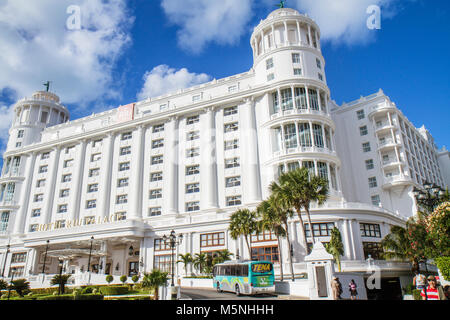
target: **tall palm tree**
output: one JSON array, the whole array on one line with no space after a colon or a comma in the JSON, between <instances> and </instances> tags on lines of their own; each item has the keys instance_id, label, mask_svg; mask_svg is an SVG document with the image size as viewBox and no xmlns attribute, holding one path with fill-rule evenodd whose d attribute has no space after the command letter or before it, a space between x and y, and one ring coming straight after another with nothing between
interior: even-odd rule
<instances>
[{"instance_id":1,"label":"tall palm tree","mask_svg":"<svg viewBox=\"0 0 450 320\"><path fill-rule=\"evenodd\" d=\"M283 208L280 204L276 202L275 198L272 196L258 205L257 211L261 219L259 222L259 226L260 230L268 230L273 232L277 238L279 251L280 273L281 279L283 282L284 277L282 261L281 238L287 238L288 246L290 252L291 244L289 234L288 224L287 220L293 216L293 211L290 209ZM294 279L292 256L289 254L290 267L292 279Z\"/></svg>"},{"instance_id":2,"label":"tall palm tree","mask_svg":"<svg viewBox=\"0 0 450 320\"><path fill-rule=\"evenodd\" d=\"M309 249L307 245L307 241L303 221L301 214L301 210L304 209L306 213L313 243L315 242L315 240L309 211L311 202L316 202L320 205L324 203L328 197L328 183L327 179L311 174L309 170L305 167L304 167L281 174L278 183L274 181L269 187L277 202L281 204L285 207L294 208L300 220L300 227L302 232L303 240L306 246L306 253L309 254Z\"/></svg>"},{"instance_id":3,"label":"tall palm tree","mask_svg":"<svg viewBox=\"0 0 450 320\"><path fill-rule=\"evenodd\" d=\"M237 240L241 236L243 236L245 240L248 250L250 258L251 256L251 250L250 246L249 239L253 233L257 230L256 216L256 212L248 209L239 209L231 215L229 227L230 235L232 239Z\"/></svg>"},{"instance_id":4,"label":"tall palm tree","mask_svg":"<svg viewBox=\"0 0 450 320\"><path fill-rule=\"evenodd\" d=\"M178 263L180 262L184 264L185 273L187 276L187 266L191 263L193 262L193 258L191 254L189 253L185 253L187 254L179 254L179 258L181 259L176 262Z\"/></svg>"},{"instance_id":5,"label":"tall palm tree","mask_svg":"<svg viewBox=\"0 0 450 320\"><path fill-rule=\"evenodd\" d=\"M166 272L162 272L158 269L153 269L151 273L145 273L142 282L142 287L145 288L149 288L154 289L154 300L158 300L159 298L159 287L164 286L167 284L168 278L168 273Z\"/></svg>"},{"instance_id":6,"label":"tall palm tree","mask_svg":"<svg viewBox=\"0 0 450 320\"><path fill-rule=\"evenodd\" d=\"M341 234L338 228L334 227L331 231L331 238L329 243L325 246L328 253L330 253L335 259L338 266L338 269L340 273L341 271L341 261L340 257L344 254L344 246L343 246Z\"/></svg>"},{"instance_id":7,"label":"tall palm tree","mask_svg":"<svg viewBox=\"0 0 450 320\"><path fill-rule=\"evenodd\" d=\"M216 255L214 259L214 264L219 263L223 263L223 262L231 260L234 254L232 253L227 249L223 250L221 250L216 252Z\"/></svg>"},{"instance_id":8,"label":"tall palm tree","mask_svg":"<svg viewBox=\"0 0 450 320\"><path fill-rule=\"evenodd\" d=\"M193 260L193 264L196 269L201 273L205 272L204 271L204 266L206 265L207 261L207 255L204 253L196 253L194 258Z\"/></svg>"}]
</instances>

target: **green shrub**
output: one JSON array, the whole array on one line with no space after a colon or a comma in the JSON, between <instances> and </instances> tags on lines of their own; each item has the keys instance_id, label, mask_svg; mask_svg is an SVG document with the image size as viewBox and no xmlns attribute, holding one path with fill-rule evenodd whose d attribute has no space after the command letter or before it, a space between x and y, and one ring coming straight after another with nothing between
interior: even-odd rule
<instances>
[{"instance_id":1,"label":"green shrub","mask_svg":"<svg viewBox=\"0 0 450 320\"><path fill-rule=\"evenodd\" d=\"M439 257L435 259L436 264L445 280L450 281L450 257Z\"/></svg>"},{"instance_id":2,"label":"green shrub","mask_svg":"<svg viewBox=\"0 0 450 320\"><path fill-rule=\"evenodd\" d=\"M62 295L56 295L54 296L50 295L38 297L37 298L36 300L74 300L74 296L71 294L66 294Z\"/></svg>"},{"instance_id":3,"label":"green shrub","mask_svg":"<svg viewBox=\"0 0 450 320\"><path fill-rule=\"evenodd\" d=\"M89 294L94 292L92 291L98 287L93 286L90 286L83 288L81 292L83 294Z\"/></svg>"},{"instance_id":4,"label":"green shrub","mask_svg":"<svg viewBox=\"0 0 450 320\"><path fill-rule=\"evenodd\" d=\"M415 287L413 284L411 284L407 285L404 289L403 287L404 293L406 295L411 295Z\"/></svg>"},{"instance_id":5,"label":"green shrub","mask_svg":"<svg viewBox=\"0 0 450 320\"><path fill-rule=\"evenodd\" d=\"M106 277L106 281L108 282L109 285L112 281L113 283L114 277L112 275L107 275Z\"/></svg>"},{"instance_id":6,"label":"green shrub","mask_svg":"<svg viewBox=\"0 0 450 320\"><path fill-rule=\"evenodd\" d=\"M129 290L127 286L109 286L107 287L101 287L100 289L100 293L104 295L122 295L127 294Z\"/></svg>"},{"instance_id":7,"label":"green shrub","mask_svg":"<svg viewBox=\"0 0 450 320\"><path fill-rule=\"evenodd\" d=\"M125 286L125 284L127 281L128 277L126 275L122 275L120 278L120 280Z\"/></svg>"},{"instance_id":8,"label":"green shrub","mask_svg":"<svg viewBox=\"0 0 450 320\"><path fill-rule=\"evenodd\" d=\"M74 300L103 300L104 298L104 296L100 294L96 294L90 293L88 294L78 295L74 297Z\"/></svg>"},{"instance_id":9,"label":"green shrub","mask_svg":"<svg viewBox=\"0 0 450 320\"><path fill-rule=\"evenodd\" d=\"M415 300L422 300L422 298L420 294L421 292L421 290L416 289L415 288L412 292L414 299Z\"/></svg>"}]
</instances>

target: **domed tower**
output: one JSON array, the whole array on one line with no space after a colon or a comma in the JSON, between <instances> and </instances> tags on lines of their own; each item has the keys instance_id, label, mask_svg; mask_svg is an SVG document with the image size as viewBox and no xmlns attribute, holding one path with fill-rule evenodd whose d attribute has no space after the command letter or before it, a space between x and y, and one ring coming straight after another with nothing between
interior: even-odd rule
<instances>
[{"instance_id":1,"label":"domed tower","mask_svg":"<svg viewBox=\"0 0 450 320\"><path fill-rule=\"evenodd\" d=\"M0 234L16 234L22 232L23 221L16 221L17 217L24 217L28 201L33 169L37 154L24 152L23 148L29 145L40 142L41 138L41 133L45 128L66 122L69 118L69 112L67 108L60 103L60 99L56 94L45 91L37 91L29 98L25 98L17 102L14 107L14 118L9 133L9 138L6 150L3 156L3 167L0 179ZM13 224L15 226L13 231L12 229Z\"/></svg>"},{"instance_id":2,"label":"domed tower","mask_svg":"<svg viewBox=\"0 0 450 320\"><path fill-rule=\"evenodd\" d=\"M262 160L268 167L264 170L273 170L275 178L283 172L300 167L307 167L316 174L328 179L330 186L330 200L340 200L342 196L339 175L340 161L336 153L334 136L335 125L331 118L329 105L330 101L330 91L326 82L325 69L325 61L321 53L320 40L320 30L318 26L313 20L293 9L287 8L282 8L274 11L254 29L250 42L253 50L254 60L255 86L267 88L264 105L270 109L260 113L260 125L266 129L272 143L262 146ZM262 183L266 185L271 181L266 181Z\"/></svg>"}]
</instances>

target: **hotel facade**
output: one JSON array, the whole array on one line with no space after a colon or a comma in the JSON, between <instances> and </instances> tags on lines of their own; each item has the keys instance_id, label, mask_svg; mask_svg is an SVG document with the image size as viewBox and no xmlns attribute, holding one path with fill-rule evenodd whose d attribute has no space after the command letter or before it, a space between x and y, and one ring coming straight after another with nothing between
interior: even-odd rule
<instances>
[{"instance_id":1,"label":"hotel facade","mask_svg":"<svg viewBox=\"0 0 450 320\"><path fill-rule=\"evenodd\" d=\"M58 259L62 259L66 273L72 273L74 284L86 283L88 264L90 283L105 283L105 274L130 276L159 268L168 272L173 257L179 254L211 253L226 249L242 258L267 259L274 261L277 274L282 262L285 275L289 273L289 248L285 239L279 248L275 237L269 233L252 236L250 255L243 239L233 240L228 231L229 217L240 208L253 209L269 196L269 185L283 173L303 166L329 181L329 199L325 204L311 208L312 231L306 226L308 243L312 232L319 241L329 242L332 227L339 227L345 248L342 264L343 271L366 272L368 258L374 259L381 268L383 277L401 277L409 275L410 264L379 260L380 242L393 225L401 225L416 212L412 188L420 187L426 179L443 187L448 184L449 153L438 152L431 136L424 128L416 129L382 91L341 106L332 101L326 78L324 58L321 51L319 26L310 18L292 9L283 8L273 12L255 28L250 41L253 52L254 64L250 71L75 120L69 121L69 112L55 93L39 91L17 102L0 180L0 259L3 277L27 277L34 287L46 282L59 272ZM295 274L306 273L306 245L301 238L298 217L289 221ZM172 231L184 235L173 256L169 245L161 239ZM185 276L185 270L181 263L176 263L176 276ZM189 265L188 274L194 271Z\"/></svg>"}]
</instances>

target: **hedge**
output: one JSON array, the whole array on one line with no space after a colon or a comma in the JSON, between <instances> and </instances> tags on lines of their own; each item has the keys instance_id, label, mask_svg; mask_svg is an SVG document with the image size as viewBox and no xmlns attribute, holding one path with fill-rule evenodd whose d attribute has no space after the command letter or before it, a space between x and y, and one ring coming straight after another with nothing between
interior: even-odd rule
<instances>
[{"instance_id":1,"label":"hedge","mask_svg":"<svg viewBox=\"0 0 450 320\"><path fill-rule=\"evenodd\" d=\"M84 294L75 296L74 300L104 300L104 296L100 294L94 294L90 293L92 294Z\"/></svg>"},{"instance_id":2,"label":"hedge","mask_svg":"<svg viewBox=\"0 0 450 320\"><path fill-rule=\"evenodd\" d=\"M444 280L449 281L450 281L450 257L439 257L435 259L436 264L444 278Z\"/></svg>"},{"instance_id":3,"label":"hedge","mask_svg":"<svg viewBox=\"0 0 450 320\"><path fill-rule=\"evenodd\" d=\"M129 291L129 290L128 286L109 286L105 287L100 287L99 289L101 294L106 295L123 295L128 293Z\"/></svg>"},{"instance_id":4,"label":"hedge","mask_svg":"<svg viewBox=\"0 0 450 320\"><path fill-rule=\"evenodd\" d=\"M53 295L37 297L36 301L37 300L74 300L74 296L71 294L66 294L62 295Z\"/></svg>"},{"instance_id":5,"label":"hedge","mask_svg":"<svg viewBox=\"0 0 450 320\"><path fill-rule=\"evenodd\" d=\"M74 296L73 294L65 294L63 295L58 295L52 296L54 295L48 296L41 296L36 298L36 300L103 300L103 295L97 294L90 294L78 295Z\"/></svg>"}]
</instances>

